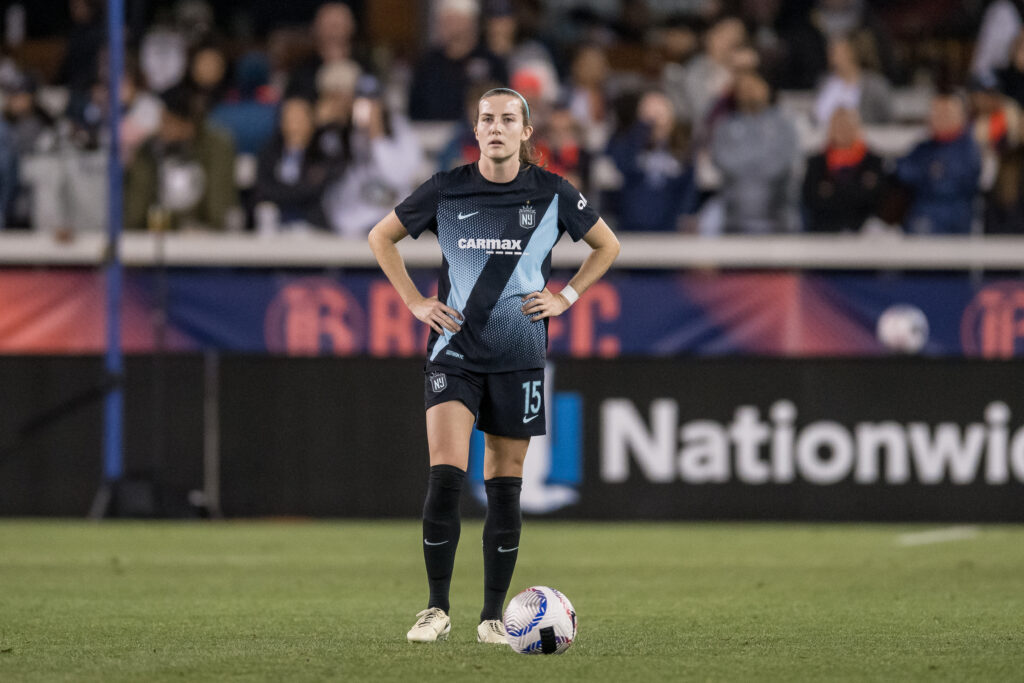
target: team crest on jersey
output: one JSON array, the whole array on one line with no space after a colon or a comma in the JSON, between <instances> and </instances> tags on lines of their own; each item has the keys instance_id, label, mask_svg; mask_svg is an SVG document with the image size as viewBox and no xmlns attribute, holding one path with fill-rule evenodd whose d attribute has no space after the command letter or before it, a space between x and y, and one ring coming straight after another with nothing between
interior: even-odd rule
<instances>
[{"instance_id":1,"label":"team crest on jersey","mask_svg":"<svg viewBox=\"0 0 1024 683\"><path fill-rule=\"evenodd\" d=\"M536 209L529 205L525 205L519 209L519 223L521 228L528 229L533 229L536 225Z\"/></svg>"},{"instance_id":2,"label":"team crest on jersey","mask_svg":"<svg viewBox=\"0 0 1024 683\"><path fill-rule=\"evenodd\" d=\"M439 393L447 387L446 374L442 373L432 373L430 376L431 386L434 393Z\"/></svg>"}]
</instances>

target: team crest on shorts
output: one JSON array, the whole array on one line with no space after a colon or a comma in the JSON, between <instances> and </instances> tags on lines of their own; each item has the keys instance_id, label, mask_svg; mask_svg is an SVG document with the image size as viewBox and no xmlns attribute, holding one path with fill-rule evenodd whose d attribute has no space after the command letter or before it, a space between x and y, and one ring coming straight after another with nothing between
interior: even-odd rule
<instances>
[{"instance_id":1,"label":"team crest on shorts","mask_svg":"<svg viewBox=\"0 0 1024 683\"><path fill-rule=\"evenodd\" d=\"M430 375L430 379L432 388L435 393L439 393L447 387L446 375L443 373L439 373L435 372Z\"/></svg>"},{"instance_id":2,"label":"team crest on shorts","mask_svg":"<svg viewBox=\"0 0 1024 683\"><path fill-rule=\"evenodd\" d=\"M529 205L525 205L519 209L519 223L521 228L528 229L532 229L537 226L535 222L536 214L536 209Z\"/></svg>"}]
</instances>

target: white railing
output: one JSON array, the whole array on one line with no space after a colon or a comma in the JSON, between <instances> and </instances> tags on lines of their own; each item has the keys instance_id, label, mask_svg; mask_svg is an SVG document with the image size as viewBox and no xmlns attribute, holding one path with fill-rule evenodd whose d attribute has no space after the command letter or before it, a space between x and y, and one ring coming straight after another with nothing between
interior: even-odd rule
<instances>
[{"instance_id":1,"label":"white railing","mask_svg":"<svg viewBox=\"0 0 1024 683\"><path fill-rule=\"evenodd\" d=\"M644 269L833 269L1024 270L1024 236L950 237L911 237L889 234L854 236L801 235L762 237L705 237L653 234L621 234L622 251L616 267ZM122 261L129 267L145 267L163 264L178 267L376 267L376 263L364 239L343 239L325 235L281 235L268 237L245 234L167 234L162 240L152 233L128 233L122 238ZM70 243L57 243L49 235L0 233L0 266L97 266L103 263L106 247L105 236L98 234L80 236ZM410 267L439 267L441 254L435 239L430 234L415 241L408 238L398 245ZM563 238L552 254L554 267L574 267L587 255L588 246Z\"/></svg>"}]
</instances>

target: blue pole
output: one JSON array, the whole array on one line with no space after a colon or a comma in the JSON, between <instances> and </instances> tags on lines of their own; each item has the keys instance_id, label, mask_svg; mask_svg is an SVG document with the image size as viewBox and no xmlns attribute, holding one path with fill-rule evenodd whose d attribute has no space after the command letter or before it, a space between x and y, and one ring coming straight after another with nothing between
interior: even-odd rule
<instances>
[{"instance_id":1,"label":"blue pole","mask_svg":"<svg viewBox=\"0 0 1024 683\"><path fill-rule=\"evenodd\" d=\"M123 390L120 381L123 370L123 359L121 345L121 314L122 268L119 242L123 221L122 198L123 179L120 158L119 130L120 126L120 82L124 69L123 0L108 0L109 78L109 134L110 138L108 166L108 251L105 269L106 281L106 311L107 315L105 368L109 376L116 380L105 401L103 452L104 458L103 477L108 484L121 480L123 471Z\"/></svg>"}]
</instances>

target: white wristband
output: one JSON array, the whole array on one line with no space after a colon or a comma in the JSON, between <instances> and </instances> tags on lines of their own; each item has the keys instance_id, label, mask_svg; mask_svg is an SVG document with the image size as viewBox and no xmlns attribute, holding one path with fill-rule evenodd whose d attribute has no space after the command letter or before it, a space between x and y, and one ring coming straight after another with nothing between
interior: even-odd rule
<instances>
[{"instance_id":1,"label":"white wristband","mask_svg":"<svg viewBox=\"0 0 1024 683\"><path fill-rule=\"evenodd\" d=\"M570 285L566 285L559 293L567 300L570 307L579 299L579 293Z\"/></svg>"}]
</instances>

